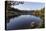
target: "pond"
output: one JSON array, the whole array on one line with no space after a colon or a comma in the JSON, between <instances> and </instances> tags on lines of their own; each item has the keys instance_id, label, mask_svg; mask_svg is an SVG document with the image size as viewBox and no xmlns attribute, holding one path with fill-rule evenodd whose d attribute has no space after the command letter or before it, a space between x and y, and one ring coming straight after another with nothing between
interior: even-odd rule
<instances>
[{"instance_id":1,"label":"pond","mask_svg":"<svg viewBox=\"0 0 46 31\"><path fill-rule=\"evenodd\" d=\"M17 17L11 18L9 23L7 23L7 27L8 31L10 28L10 30L21 29L33 28L37 28L40 27L41 23L42 25L42 19L41 21L40 17L38 17L31 15L21 15Z\"/></svg>"}]
</instances>

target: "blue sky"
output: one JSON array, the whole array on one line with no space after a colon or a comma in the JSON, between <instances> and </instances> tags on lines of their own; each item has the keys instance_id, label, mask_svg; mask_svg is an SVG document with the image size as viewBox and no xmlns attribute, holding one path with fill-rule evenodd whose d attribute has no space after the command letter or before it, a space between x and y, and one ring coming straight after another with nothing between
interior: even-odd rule
<instances>
[{"instance_id":1,"label":"blue sky","mask_svg":"<svg viewBox=\"0 0 46 31\"><path fill-rule=\"evenodd\" d=\"M44 3L36 2L24 2L24 4L20 4L12 7L22 10L33 10L40 9L46 6L45 5Z\"/></svg>"}]
</instances>

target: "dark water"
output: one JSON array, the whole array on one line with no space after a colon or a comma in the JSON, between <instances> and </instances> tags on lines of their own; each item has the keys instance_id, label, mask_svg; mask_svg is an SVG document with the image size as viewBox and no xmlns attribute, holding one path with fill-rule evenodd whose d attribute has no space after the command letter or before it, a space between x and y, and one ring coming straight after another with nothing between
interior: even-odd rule
<instances>
[{"instance_id":1,"label":"dark water","mask_svg":"<svg viewBox=\"0 0 46 31\"><path fill-rule=\"evenodd\" d=\"M7 23L7 29L13 29L11 30L18 29L22 29L31 28L33 26L30 24L35 23L34 25L36 25L35 28L39 27L41 25L42 21L40 18L41 17L37 17L32 15L23 15L10 19L10 21L11 22Z\"/></svg>"}]
</instances>

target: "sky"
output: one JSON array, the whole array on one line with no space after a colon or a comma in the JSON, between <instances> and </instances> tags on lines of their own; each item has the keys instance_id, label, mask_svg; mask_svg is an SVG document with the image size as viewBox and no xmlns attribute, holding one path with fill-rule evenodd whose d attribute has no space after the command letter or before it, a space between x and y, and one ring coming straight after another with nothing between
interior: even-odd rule
<instances>
[{"instance_id":1,"label":"sky","mask_svg":"<svg viewBox=\"0 0 46 31\"><path fill-rule=\"evenodd\" d=\"M44 3L36 2L24 2L24 4L20 4L15 6L16 5L12 6L12 7L22 10L37 10L38 8L38 10L45 7L45 4Z\"/></svg>"}]
</instances>

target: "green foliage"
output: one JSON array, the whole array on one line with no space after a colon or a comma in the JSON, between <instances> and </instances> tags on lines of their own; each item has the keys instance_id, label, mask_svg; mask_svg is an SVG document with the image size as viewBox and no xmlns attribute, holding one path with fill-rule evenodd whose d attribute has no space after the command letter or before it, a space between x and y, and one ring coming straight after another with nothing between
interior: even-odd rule
<instances>
[{"instance_id":1,"label":"green foliage","mask_svg":"<svg viewBox=\"0 0 46 31\"><path fill-rule=\"evenodd\" d=\"M40 28L44 28L45 26L45 8L42 8L44 9L34 11L33 13L35 13L32 15L39 16L43 21L43 22Z\"/></svg>"}]
</instances>

